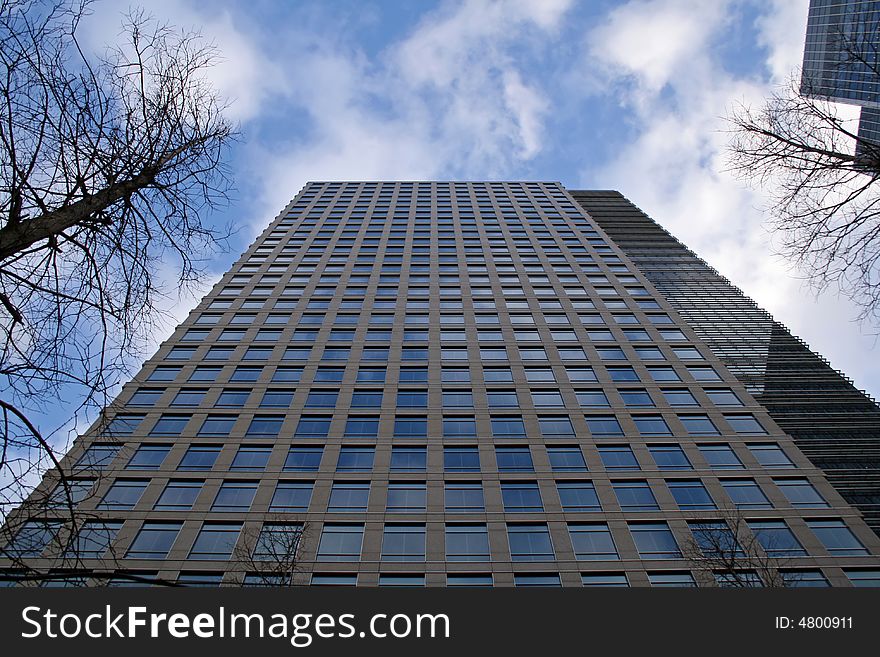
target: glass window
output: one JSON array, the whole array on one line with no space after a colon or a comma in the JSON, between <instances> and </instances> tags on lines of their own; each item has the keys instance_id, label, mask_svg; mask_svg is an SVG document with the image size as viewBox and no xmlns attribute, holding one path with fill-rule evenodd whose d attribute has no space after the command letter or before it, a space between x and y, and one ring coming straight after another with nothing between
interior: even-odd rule
<instances>
[{"instance_id":1,"label":"glass window","mask_svg":"<svg viewBox=\"0 0 880 657\"><path fill-rule=\"evenodd\" d=\"M325 438L329 433L331 418L326 416L317 416L303 415L299 421L295 433L295 437L300 438Z\"/></svg>"},{"instance_id":2,"label":"glass window","mask_svg":"<svg viewBox=\"0 0 880 657\"><path fill-rule=\"evenodd\" d=\"M880 587L880 569L844 569L845 573L854 587L868 587L873 588Z\"/></svg>"},{"instance_id":3,"label":"glass window","mask_svg":"<svg viewBox=\"0 0 880 657\"><path fill-rule=\"evenodd\" d=\"M513 381L512 371L508 368L484 368L484 381L487 383L508 383Z\"/></svg>"},{"instance_id":4,"label":"glass window","mask_svg":"<svg viewBox=\"0 0 880 657\"><path fill-rule=\"evenodd\" d=\"M607 524L601 523L579 524L570 523L568 527L576 558L581 561L618 560L619 556L612 536Z\"/></svg>"},{"instance_id":5,"label":"glass window","mask_svg":"<svg viewBox=\"0 0 880 657\"><path fill-rule=\"evenodd\" d=\"M626 367L608 367L607 370L612 381L617 382L636 382L640 380L637 374L633 368L628 366Z\"/></svg>"},{"instance_id":6,"label":"glass window","mask_svg":"<svg viewBox=\"0 0 880 657\"><path fill-rule=\"evenodd\" d=\"M141 389L136 391L130 398L128 404L131 406L154 406L166 390L162 388L160 389Z\"/></svg>"},{"instance_id":7,"label":"glass window","mask_svg":"<svg viewBox=\"0 0 880 657\"><path fill-rule=\"evenodd\" d=\"M700 480L668 480L667 484L679 508L683 510L704 509L715 509L716 507L710 495L703 484Z\"/></svg>"},{"instance_id":8,"label":"glass window","mask_svg":"<svg viewBox=\"0 0 880 657\"><path fill-rule=\"evenodd\" d=\"M687 370L696 381L719 381L722 379L717 372L710 366L688 366Z\"/></svg>"},{"instance_id":9,"label":"glass window","mask_svg":"<svg viewBox=\"0 0 880 657\"><path fill-rule=\"evenodd\" d=\"M647 391L642 389L624 389L618 391L624 404L629 407L654 407L655 405L651 397Z\"/></svg>"},{"instance_id":10,"label":"glass window","mask_svg":"<svg viewBox=\"0 0 880 657\"><path fill-rule=\"evenodd\" d=\"M335 390L311 390L308 394L305 404L305 407L314 408L334 408L336 405L339 393Z\"/></svg>"},{"instance_id":11,"label":"glass window","mask_svg":"<svg viewBox=\"0 0 880 657\"><path fill-rule=\"evenodd\" d=\"M582 584L585 587L628 587L629 583L625 573L599 573L591 572L581 574Z\"/></svg>"},{"instance_id":12,"label":"glass window","mask_svg":"<svg viewBox=\"0 0 880 657\"><path fill-rule=\"evenodd\" d=\"M343 446L340 450L337 463L336 472L367 472L372 471L375 451L375 447Z\"/></svg>"},{"instance_id":13,"label":"glass window","mask_svg":"<svg viewBox=\"0 0 880 657\"><path fill-rule=\"evenodd\" d=\"M357 574L335 573L313 573L310 582L310 586L357 586Z\"/></svg>"},{"instance_id":14,"label":"glass window","mask_svg":"<svg viewBox=\"0 0 880 657\"><path fill-rule=\"evenodd\" d=\"M485 510L482 484L479 482L472 482L450 481L445 483L445 509L447 513L458 513L481 512Z\"/></svg>"},{"instance_id":15,"label":"glass window","mask_svg":"<svg viewBox=\"0 0 880 657\"><path fill-rule=\"evenodd\" d=\"M456 417L444 417L442 424L443 430L443 436L446 438L472 438L476 437L476 423L473 417Z\"/></svg>"},{"instance_id":16,"label":"glass window","mask_svg":"<svg viewBox=\"0 0 880 657\"><path fill-rule=\"evenodd\" d=\"M497 446L496 451L497 466L500 472L533 472L534 470L530 451L528 447L509 447Z\"/></svg>"},{"instance_id":17,"label":"glass window","mask_svg":"<svg viewBox=\"0 0 880 657\"><path fill-rule=\"evenodd\" d=\"M425 587L425 576L422 574L393 574L383 573L379 575L379 587Z\"/></svg>"},{"instance_id":18,"label":"glass window","mask_svg":"<svg viewBox=\"0 0 880 657\"><path fill-rule=\"evenodd\" d=\"M641 435L670 435L671 431L662 416L656 415L634 415L632 419Z\"/></svg>"},{"instance_id":19,"label":"glass window","mask_svg":"<svg viewBox=\"0 0 880 657\"><path fill-rule=\"evenodd\" d=\"M356 382L361 383L385 383L386 371L384 368L362 368L358 370Z\"/></svg>"},{"instance_id":20,"label":"glass window","mask_svg":"<svg viewBox=\"0 0 880 657\"><path fill-rule=\"evenodd\" d=\"M590 512L601 511L601 506L593 483L588 481L557 481L557 489L563 509L570 512Z\"/></svg>"},{"instance_id":21,"label":"glass window","mask_svg":"<svg viewBox=\"0 0 880 657\"><path fill-rule=\"evenodd\" d=\"M204 436L228 436L231 432L238 418L238 415L208 415L199 430L197 435Z\"/></svg>"},{"instance_id":22,"label":"glass window","mask_svg":"<svg viewBox=\"0 0 880 657\"><path fill-rule=\"evenodd\" d=\"M679 381L681 380L678 374L672 367L666 366L652 366L647 368L649 373L654 381L662 382L669 381Z\"/></svg>"},{"instance_id":23,"label":"glass window","mask_svg":"<svg viewBox=\"0 0 880 657\"><path fill-rule=\"evenodd\" d=\"M649 581L652 587L684 587L691 588L697 586L695 581L691 573L686 571L665 571L661 572L648 572Z\"/></svg>"},{"instance_id":24,"label":"glass window","mask_svg":"<svg viewBox=\"0 0 880 657\"><path fill-rule=\"evenodd\" d=\"M126 466L127 469L155 470L160 468L165 458L170 450L170 445L156 445L144 444L139 447Z\"/></svg>"},{"instance_id":25,"label":"glass window","mask_svg":"<svg viewBox=\"0 0 880 657\"><path fill-rule=\"evenodd\" d=\"M96 479L71 479L67 478L65 482L59 483L46 501L47 508L70 508L71 505L75 506L88 497L95 483Z\"/></svg>"},{"instance_id":26,"label":"glass window","mask_svg":"<svg viewBox=\"0 0 880 657\"><path fill-rule=\"evenodd\" d=\"M155 510L187 510L191 509L201 491L203 485L203 481L182 480L170 480L154 506Z\"/></svg>"},{"instance_id":27,"label":"glass window","mask_svg":"<svg viewBox=\"0 0 880 657\"><path fill-rule=\"evenodd\" d=\"M332 486L328 507L328 511L333 512L366 512L368 505L368 501L370 490L370 484L357 482L344 481L342 482L334 482Z\"/></svg>"},{"instance_id":28,"label":"glass window","mask_svg":"<svg viewBox=\"0 0 880 657\"><path fill-rule=\"evenodd\" d=\"M599 446L598 450L604 466L606 470L640 470L639 464L632 450L628 445L622 446Z\"/></svg>"},{"instance_id":29,"label":"glass window","mask_svg":"<svg viewBox=\"0 0 880 657\"><path fill-rule=\"evenodd\" d=\"M724 559L725 561L746 556L735 535L725 521L707 521L703 522L688 522L695 543L706 558L713 559Z\"/></svg>"},{"instance_id":30,"label":"glass window","mask_svg":"<svg viewBox=\"0 0 880 657\"><path fill-rule=\"evenodd\" d=\"M162 366L154 368L147 380L154 382L169 382L175 380L182 368L178 366ZM219 372L219 368L211 368L214 369ZM197 372L203 368L197 368Z\"/></svg>"},{"instance_id":31,"label":"glass window","mask_svg":"<svg viewBox=\"0 0 880 657\"><path fill-rule=\"evenodd\" d=\"M258 482L228 481L224 481L216 495L212 507L212 511L249 511L257 490Z\"/></svg>"},{"instance_id":32,"label":"glass window","mask_svg":"<svg viewBox=\"0 0 880 657\"><path fill-rule=\"evenodd\" d=\"M484 587L489 588L494 586L492 574L483 574L461 573L456 574L450 573L447 576L447 587Z\"/></svg>"},{"instance_id":33,"label":"glass window","mask_svg":"<svg viewBox=\"0 0 880 657\"><path fill-rule=\"evenodd\" d=\"M98 508L111 509L132 509L137 503L149 484L149 480L139 480L117 479L111 486L105 494Z\"/></svg>"},{"instance_id":34,"label":"glass window","mask_svg":"<svg viewBox=\"0 0 880 657\"><path fill-rule=\"evenodd\" d=\"M231 557L241 530L241 524L235 523L205 523L197 536L189 555L189 559L220 560L226 560Z\"/></svg>"},{"instance_id":35,"label":"glass window","mask_svg":"<svg viewBox=\"0 0 880 657\"><path fill-rule=\"evenodd\" d=\"M427 438L427 419L423 417L409 416L399 416L395 418L394 429L394 436L406 438Z\"/></svg>"},{"instance_id":36,"label":"glass window","mask_svg":"<svg viewBox=\"0 0 880 657\"><path fill-rule=\"evenodd\" d=\"M415 446L393 446L392 450L390 467L391 471L398 472L422 472L426 470L427 451L425 447Z\"/></svg>"},{"instance_id":37,"label":"glass window","mask_svg":"<svg viewBox=\"0 0 880 657\"><path fill-rule=\"evenodd\" d=\"M772 505L756 482L751 479L722 479L721 484L727 494L738 509L753 509L772 508Z\"/></svg>"},{"instance_id":38,"label":"glass window","mask_svg":"<svg viewBox=\"0 0 880 657\"><path fill-rule=\"evenodd\" d=\"M648 448L659 470L689 470L693 469L691 464L681 447L677 445L649 445Z\"/></svg>"},{"instance_id":39,"label":"glass window","mask_svg":"<svg viewBox=\"0 0 880 657\"><path fill-rule=\"evenodd\" d=\"M765 468L794 468L795 466L782 449L775 443L756 443L746 445L761 466Z\"/></svg>"},{"instance_id":40,"label":"glass window","mask_svg":"<svg viewBox=\"0 0 880 657\"><path fill-rule=\"evenodd\" d=\"M424 525L406 524L389 524L384 527L381 560L386 561L425 561L425 538L426 534Z\"/></svg>"},{"instance_id":41,"label":"glass window","mask_svg":"<svg viewBox=\"0 0 880 657\"><path fill-rule=\"evenodd\" d=\"M743 406L743 403L739 397L730 388L706 388L705 392L711 401L718 406Z\"/></svg>"},{"instance_id":42,"label":"glass window","mask_svg":"<svg viewBox=\"0 0 880 657\"><path fill-rule=\"evenodd\" d=\"M543 511L543 506L538 484L535 482L521 482L502 482L501 485L502 496L505 512L511 513L522 512L539 512Z\"/></svg>"},{"instance_id":43,"label":"glass window","mask_svg":"<svg viewBox=\"0 0 880 657\"><path fill-rule=\"evenodd\" d=\"M586 421L590 431L595 437L619 436L623 435L622 429L616 417L612 415L607 415L595 416L586 416Z\"/></svg>"},{"instance_id":44,"label":"glass window","mask_svg":"<svg viewBox=\"0 0 880 657\"><path fill-rule=\"evenodd\" d=\"M641 559L676 559L682 556L674 537L671 531L666 523L629 523L629 528Z\"/></svg>"},{"instance_id":45,"label":"glass window","mask_svg":"<svg viewBox=\"0 0 880 657\"><path fill-rule=\"evenodd\" d=\"M246 437L277 437L280 432L284 417L282 416L263 416L257 415L251 421L245 434Z\"/></svg>"},{"instance_id":46,"label":"glass window","mask_svg":"<svg viewBox=\"0 0 880 657\"><path fill-rule=\"evenodd\" d=\"M820 570L780 570L779 574L785 587L829 587L830 585Z\"/></svg>"},{"instance_id":47,"label":"glass window","mask_svg":"<svg viewBox=\"0 0 880 657\"><path fill-rule=\"evenodd\" d=\"M162 559L166 558L172 547L182 526L182 522L145 522L132 543L126 555L127 558L155 559Z\"/></svg>"},{"instance_id":48,"label":"glass window","mask_svg":"<svg viewBox=\"0 0 880 657\"><path fill-rule=\"evenodd\" d=\"M748 525L769 557L775 558L786 557L805 556L806 552L791 530L783 520L760 521L756 520L749 520Z\"/></svg>"},{"instance_id":49,"label":"glass window","mask_svg":"<svg viewBox=\"0 0 880 657\"><path fill-rule=\"evenodd\" d=\"M118 436L129 435L135 432L145 416L140 414L122 414L114 417L106 426L101 429L102 433L109 436Z\"/></svg>"},{"instance_id":50,"label":"glass window","mask_svg":"<svg viewBox=\"0 0 880 657\"><path fill-rule=\"evenodd\" d=\"M178 467L179 470L211 470L221 450L221 447L212 445L191 445L187 450Z\"/></svg>"},{"instance_id":51,"label":"glass window","mask_svg":"<svg viewBox=\"0 0 880 657\"><path fill-rule=\"evenodd\" d=\"M719 435L719 432L709 417L705 415L680 415L679 418L685 429L690 435Z\"/></svg>"},{"instance_id":52,"label":"glass window","mask_svg":"<svg viewBox=\"0 0 880 657\"><path fill-rule=\"evenodd\" d=\"M17 557L38 557L55 537L63 525L62 521L44 520L29 520L22 527L15 536L2 550L2 554Z\"/></svg>"},{"instance_id":53,"label":"glass window","mask_svg":"<svg viewBox=\"0 0 880 657\"><path fill-rule=\"evenodd\" d=\"M347 419L344 434L347 437L370 438L374 438L378 436L379 424L379 418L371 416L354 416Z\"/></svg>"},{"instance_id":54,"label":"glass window","mask_svg":"<svg viewBox=\"0 0 880 657\"><path fill-rule=\"evenodd\" d=\"M426 510L426 484L423 482L392 482L388 484L386 507L386 511L396 513L409 513L422 512Z\"/></svg>"},{"instance_id":55,"label":"glass window","mask_svg":"<svg viewBox=\"0 0 880 657\"><path fill-rule=\"evenodd\" d=\"M513 561L552 561L555 557L548 527L544 524L507 524L507 530L511 557Z\"/></svg>"},{"instance_id":56,"label":"glass window","mask_svg":"<svg viewBox=\"0 0 880 657\"><path fill-rule=\"evenodd\" d=\"M570 381L574 383L583 382L593 382L597 381L597 376L592 368L587 367L585 368L566 368L566 373Z\"/></svg>"},{"instance_id":57,"label":"glass window","mask_svg":"<svg viewBox=\"0 0 880 657\"><path fill-rule=\"evenodd\" d=\"M480 461L478 448L474 447L444 447L444 468L446 472L480 472Z\"/></svg>"},{"instance_id":58,"label":"glass window","mask_svg":"<svg viewBox=\"0 0 880 657\"><path fill-rule=\"evenodd\" d=\"M338 383L342 381L344 376L344 368L320 367L315 372L313 381L317 383Z\"/></svg>"},{"instance_id":59,"label":"glass window","mask_svg":"<svg viewBox=\"0 0 880 657\"><path fill-rule=\"evenodd\" d=\"M808 480L803 478L788 478L784 479L773 479L774 483L778 486L793 507L800 508L818 508L830 506Z\"/></svg>"},{"instance_id":60,"label":"glass window","mask_svg":"<svg viewBox=\"0 0 880 657\"><path fill-rule=\"evenodd\" d=\"M258 380L262 371L263 367L236 367L230 379L233 382L254 382Z\"/></svg>"},{"instance_id":61,"label":"glass window","mask_svg":"<svg viewBox=\"0 0 880 657\"><path fill-rule=\"evenodd\" d=\"M397 406L404 408L427 408L427 391L400 390L397 395Z\"/></svg>"},{"instance_id":62,"label":"glass window","mask_svg":"<svg viewBox=\"0 0 880 657\"><path fill-rule=\"evenodd\" d=\"M241 407L246 404L251 392L251 389L226 389L222 391L214 405L218 407ZM204 427L200 430L203 431Z\"/></svg>"},{"instance_id":63,"label":"glass window","mask_svg":"<svg viewBox=\"0 0 880 657\"><path fill-rule=\"evenodd\" d=\"M294 390L274 389L270 389L265 392L260 403L261 407L283 408L287 408L293 403L294 394Z\"/></svg>"},{"instance_id":64,"label":"glass window","mask_svg":"<svg viewBox=\"0 0 880 657\"><path fill-rule=\"evenodd\" d=\"M685 389L663 389L661 391L667 403L671 406L699 406L699 403L690 391Z\"/></svg>"},{"instance_id":65,"label":"glass window","mask_svg":"<svg viewBox=\"0 0 880 657\"><path fill-rule=\"evenodd\" d=\"M659 507L649 485L646 481L625 480L621 481L612 482L612 486L616 495L619 505L623 511L652 511L659 510Z\"/></svg>"},{"instance_id":66,"label":"glass window","mask_svg":"<svg viewBox=\"0 0 880 657\"><path fill-rule=\"evenodd\" d=\"M519 406L517 395L515 391L507 391L489 390L487 393L488 406L491 408L499 408L510 407L515 408Z\"/></svg>"},{"instance_id":67,"label":"glass window","mask_svg":"<svg viewBox=\"0 0 880 657\"><path fill-rule=\"evenodd\" d=\"M453 562L462 561L477 561L484 562L490 560L489 538L486 525L469 525L447 524L445 536L446 544L446 559Z\"/></svg>"},{"instance_id":68,"label":"glass window","mask_svg":"<svg viewBox=\"0 0 880 657\"><path fill-rule=\"evenodd\" d=\"M312 482L288 481L280 481L277 485L269 509L270 512L274 511L279 512L290 512L307 511L309 506L313 487Z\"/></svg>"},{"instance_id":69,"label":"glass window","mask_svg":"<svg viewBox=\"0 0 880 657\"><path fill-rule=\"evenodd\" d=\"M609 403L605 393L601 390L580 390L575 392L579 405L583 407L608 407Z\"/></svg>"},{"instance_id":70,"label":"glass window","mask_svg":"<svg viewBox=\"0 0 880 657\"><path fill-rule=\"evenodd\" d=\"M363 525L353 524L343 524L337 525L325 524L322 531L317 552L317 561L360 561L360 556L364 529Z\"/></svg>"},{"instance_id":71,"label":"glass window","mask_svg":"<svg viewBox=\"0 0 880 657\"><path fill-rule=\"evenodd\" d=\"M739 434L760 435L766 435L767 431L753 415L741 414L735 415L725 415L724 417L735 433Z\"/></svg>"},{"instance_id":72,"label":"glass window","mask_svg":"<svg viewBox=\"0 0 880 657\"><path fill-rule=\"evenodd\" d=\"M323 448L319 446L299 446L290 448L283 467L283 471L317 471L320 465L323 453Z\"/></svg>"},{"instance_id":73,"label":"glass window","mask_svg":"<svg viewBox=\"0 0 880 657\"><path fill-rule=\"evenodd\" d=\"M381 407L383 396L382 391L364 390L355 390L352 394L351 403L351 407L356 408L377 408Z\"/></svg>"},{"instance_id":74,"label":"glass window","mask_svg":"<svg viewBox=\"0 0 880 657\"><path fill-rule=\"evenodd\" d=\"M579 446L549 446L546 448L552 471L586 471L587 468L582 451Z\"/></svg>"},{"instance_id":75,"label":"glass window","mask_svg":"<svg viewBox=\"0 0 880 657\"><path fill-rule=\"evenodd\" d=\"M498 437L525 437L526 433L524 424L522 418L518 416L493 416L491 419L491 425L493 436Z\"/></svg>"},{"instance_id":76,"label":"glass window","mask_svg":"<svg viewBox=\"0 0 880 657\"><path fill-rule=\"evenodd\" d=\"M243 446L239 448L229 470L250 471L264 471L268 462L272 449L271 447L251 447Z\"/></svg>"},{"instance_id":77,"label":"glass window","mask_svg":"<svg viewBox=\"0 0 880 657\"><path fill-rule=\"evenodd\" d=\"M514 583L517 588L522 587L561 587L561 581L559 575L554 573L514 573Z\"/></svg>"},{"instance_id":78,"label":"glass window","mask_svg":"<svg viewBox=\"0 0 880 657\"><path fill-rule=\"evenodd\" d=\"M150 433L162 435L179 435L183 430L190 419L191 415L175 415L163 414L154 426Z\"/></svg>"},{"instance_id":79,"label":"glass window","mask_svg":"<svg viewBox=\"0 0 880 657\"><path fill-rule=\"evenodd\" d=\"M542 434L546 436L574 436L574 429L568 416L560 415L558 416L538 416L538 422Z\"/></svg>"},{"instance_id":80,"label":"glass window","mask_svg":"<svg viewBox=\"0 0 880 657\"><path fill-rule=\"evenodd\" d=\"M702 444L697 446L710 467L714 469L744 469L742 463L729 445L723 444Z\"/></svg>"},{"instance_id":81,"label":"glass window","mask_svg":"<svg viewBox=\"0 0 880 657\"><path fill-rule=\"evenodd\" d=\"M869 554L866 549L841 519L812 519L805 521L832 556L857 555Z\"/></svg>"}]
</instances>

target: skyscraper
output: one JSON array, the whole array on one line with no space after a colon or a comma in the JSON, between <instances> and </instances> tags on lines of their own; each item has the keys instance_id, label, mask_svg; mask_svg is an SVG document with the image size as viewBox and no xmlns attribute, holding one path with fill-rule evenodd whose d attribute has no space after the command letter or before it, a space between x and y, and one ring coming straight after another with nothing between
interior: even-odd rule
<instances>
[{"instance_id":1,"label":"skyscraper","mask_svg":"<svg viewBox=\"0 0 880 657\"><path fill-rule=\"evenodd\" d=\"M859 145L865 141L880 145L880 0L810 0L801 82L801 93L807 96L821 96L836 102L857 105L862 108L858 127Z\"/></svg>"},{"instance_id":2,"label":"skyscraper","mask_svg":"<svg viewBox=\"0 0 880 657\"><path fill-rule=\"evenodd\" d=\"M613 222L614 207L652 224L616 193L569 192L555 182L318 182L303 189L151 358L65 459L66 488L52 472L18 513L10 515L1 565L14 578L46 573L54 583L91 584L130 578L200 585L284 583L288 570L296 583L372 586L501 586L876 585L880 579L880 540L806 453L810 436L793 439L776 423L788 420L785 409L768 412L776 379L750 370L723 349L727 324L717 288L688 288L687 278L707 275L694 255L660 254L689 273L671 285L646 261L625 225ZM77 527L69 529L68 498L76 504ZM778 354L772 343L756 357ZM746 339L738 353L753 357Z\"/></svg>"}]
</instances>

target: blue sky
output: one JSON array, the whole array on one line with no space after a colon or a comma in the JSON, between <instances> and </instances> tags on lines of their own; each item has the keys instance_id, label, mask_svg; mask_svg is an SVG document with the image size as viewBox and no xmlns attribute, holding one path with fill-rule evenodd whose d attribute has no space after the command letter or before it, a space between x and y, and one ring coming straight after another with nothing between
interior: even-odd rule
<instances>
[{"instance_id":1,"label":"blue sky","mask_svg":"<svg viewBox=\"0 0 880 657\"><path fill-rule=\"evenodd\" d=\"M211 262L211 284L307 181L338 179L535 179L560 181L569 188L616 188L672 232L864 388L880 394L875 338L853 321L857 311L831 289L818 295L772 252L773 237L764 230L764 191L749 189L724 171L725 115L734 102L757 103L801 63L808 0L594 0L577 3L566 0L390 1L148 0L141 4L157 16L179 26L197 27L218 46L225 60L209 74L222 93L232 100L231 115L242 123L243 138L230 155L238 191L231 206L213 219L239 228L230 253ZM82 28L86 42L96 48L119 33L121 3L100 1ZM179 321L195 303L194 298L170 300L169 309ZM170 325L156 335L157 343L170 332Z\"/></svg>"}]
</instances>

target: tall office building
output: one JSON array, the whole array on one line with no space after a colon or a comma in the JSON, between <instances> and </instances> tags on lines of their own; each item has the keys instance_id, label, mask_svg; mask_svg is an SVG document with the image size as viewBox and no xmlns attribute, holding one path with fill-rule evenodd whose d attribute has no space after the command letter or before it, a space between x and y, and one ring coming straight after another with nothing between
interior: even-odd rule
<instances>
[{"instance_id":1,"label":"tall office building","mask_svg":"<svg viewBox=\"0 0 880 657\"><path fill-rule=\"evenodd\" d=\"M857 105L862 108L858 128L859 145L867 141L873 144L880 144L880 0L810 0L801 83L801 93L808 96L821 96L836 102Z\"/></svg>"},{"instance_id":2,"label":"tall office building","mask_svg":"<svg viewBox=\"0 0 880 657\"><path fill-rule=\"evenodd\" d=\"M615 192L569 192L556 182L329 182L308 184L159 349L64 460L70 485L60 489L52 472L8 524L10 538L2 549L7 576L51 572L53 583L96 584L126 576L196 585L267 583L291 566L275 547L296 544L296 583L378 586L549 586L880 585L880 539L833 484L810 449L848 437L852 424L823 425L816 441L791 429L820 406L788 413L775 373L776 361L795 364L780 377L824 385L833 375L802 365L814 356L789 357L788 348L803 346L765 315L751 333L746 299L661 232L643 231L651 222ZM65 499L76 502L79 522L71 533ZM841 446L839 456L857 469L856 455ZM656 245L662 249L656 262L644 259Z\"/></svg>"}]
</instances>

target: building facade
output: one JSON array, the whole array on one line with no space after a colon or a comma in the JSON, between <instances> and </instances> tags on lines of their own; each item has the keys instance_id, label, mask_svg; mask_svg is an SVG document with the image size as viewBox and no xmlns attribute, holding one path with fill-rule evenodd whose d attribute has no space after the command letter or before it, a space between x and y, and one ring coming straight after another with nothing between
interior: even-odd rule
<instances>
[{"instance_id":1,"label":"building facade","mask_svg":"<svg viewBox=\"0 0 880 657\"><path fill-rule=\"evenodd\" d=\"M712 339L722 323L701 320L653 270L604 214L608 200L634 208L617 194L568 191L556 182L315 182L305 186L153 356L64 459L65 485L51 471L26 504L8 518L0 563L10 583L42 581L68 585L162 581L193 585L285 583L288 570L294 583L372 586L860 586L880 583L880 540L810 450L810 440L781 427L787 415L772 411L772 376L759 383ZM295 565L283 547L295 547Z\"/></svg>"},{"instance_id":2,"label":"building facade","mask_svg":"<svg viewBox=\"0 0 880 657\"><path fill-rule=\"evenodd\" d=\"M823 97L836 102L857 105L862 108L857 132L859 151L863 149L865 143L880 144L880 0L810 0L801 82L802 95Z\"/></svg>"}]
</instances>

